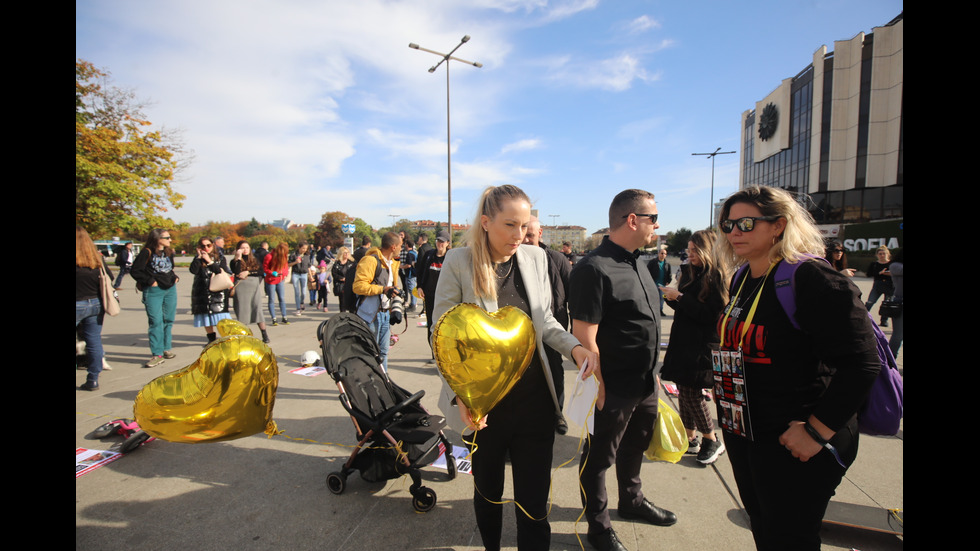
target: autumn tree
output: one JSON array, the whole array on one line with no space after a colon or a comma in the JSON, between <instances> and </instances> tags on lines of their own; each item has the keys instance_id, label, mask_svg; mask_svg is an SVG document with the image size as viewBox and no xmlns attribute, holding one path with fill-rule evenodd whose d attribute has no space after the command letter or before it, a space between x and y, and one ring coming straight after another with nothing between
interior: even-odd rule
<instances>
[{"instance_id":1,"label":"autumn tree","mask_svg":"<svg viewBox=\"0 0 980 551\"><path fill-rule=\"evenodd\" d=\"M154 227L175 227L175 223L163 215L170 209L180 208L185 197L172 189L176 171L188 160L179 139L174 134L152 129L133 93L110 85L108 73L83 60L76 60L76 223L84 227L95 237L108 237L114 235L144 235Z\"/></svg>"}]
</instances>

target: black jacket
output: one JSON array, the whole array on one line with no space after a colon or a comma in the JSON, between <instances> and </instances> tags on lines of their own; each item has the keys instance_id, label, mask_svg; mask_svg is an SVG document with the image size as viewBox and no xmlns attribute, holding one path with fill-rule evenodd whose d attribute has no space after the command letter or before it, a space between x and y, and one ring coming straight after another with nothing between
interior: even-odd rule
<instances>
[{"instance_id":1,"label":"black jacket","mask_svg":"<svg viewBox=\"0 0 980 551\"><path fill-rule=\"evenodd\" d=\"M718 318L725 305L720 292L711 292L703 303L698 299L701 289L703 274L703 269L688 264L682 265L681 270L694 270L693 277L680 291L684 294L676 301L666 301L667 305L674 309L675 313L670 333L669 343L661 373L662 378L684 386L698 388L711 388L713 384L711 353L712 347L716 348L720 340L717 331Z\"/></svg>"},{"instance_id":2,"label":"black jacket","mask_svg":"<svg viewBox=\"0 0 980 551\"><path fill-rule=\"evenodd\" d=\"M209 288L211 276L222 271L230 273L224 256L219 256L217 261L207 265L202 258L196 258L191 262L190 271L195 277L192 285L191 306L192 314L228 313L228 306L229 290L211 292Z\"/></svg>"}]
</instances>

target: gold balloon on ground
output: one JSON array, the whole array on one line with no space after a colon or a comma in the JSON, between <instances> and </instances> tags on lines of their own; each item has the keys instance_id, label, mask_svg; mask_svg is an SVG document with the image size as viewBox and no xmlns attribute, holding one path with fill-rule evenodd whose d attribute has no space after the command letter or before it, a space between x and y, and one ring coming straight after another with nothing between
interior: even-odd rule
<instances>
[{"instance_id":1,"label":"gold balloon on ground","mask_svg":"<svg viewBox=\"0 0 980 551\"><path fill-rule=\"evenodd\" d=\"M231 334L215 341L204 349L197 361L186 367L155 379L143 387L134 402L134 415L141 429L153 436L173 442L200 443L237 439L260 432L275 430L272 414L278 381L278 368L275 355L268 345L253 337L234 332L240 330L231 324L225 324Z\"/></svg>"},{"instance_id":2,"label":"gold balloon on ground","mask_svg":"<svg viewBox=\"0 0 980 551\"><path fill-rule=\"evenodd\" d=\"M474 421L481 419L513 388L531 362L536 348L535 333L531 319L520 309L508 306L489 314L477 305L464 303L454 307L441 316L433 330L433 349L440 372L457 396L468 408Z\"/></svg>"}]
</instances>

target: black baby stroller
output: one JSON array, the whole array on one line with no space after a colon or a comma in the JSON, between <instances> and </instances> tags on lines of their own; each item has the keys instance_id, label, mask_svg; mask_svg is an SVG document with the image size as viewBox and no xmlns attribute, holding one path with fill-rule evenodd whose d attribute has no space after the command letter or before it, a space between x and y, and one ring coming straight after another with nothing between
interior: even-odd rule
<instances>
[{"instance_id":1,"label":"black baby stroller","mask_svg":"<svg viewBox=\"0 0 980 551\"><path fill-rule=\"evenodd\" d=\"M419 403L425 391L412 394L392 383L382 367L379 348L369 327L356 314L341 313L320 324L317 331L327 372L335 379L340 393L340 401L352 418L358 444L340 472L331 472L325 481L333 494L344 493L347 476L357 469L363 479L372 482L397 478L407 473L412 479L410 490L416 511L427 512L435 506L437 497L434 491L421 485L421 468L430 464L444 451L450 480L456 477L456 466L451 444L441 432L446 423L444 417L427 413Z\"/></svg>"}]
</instances>

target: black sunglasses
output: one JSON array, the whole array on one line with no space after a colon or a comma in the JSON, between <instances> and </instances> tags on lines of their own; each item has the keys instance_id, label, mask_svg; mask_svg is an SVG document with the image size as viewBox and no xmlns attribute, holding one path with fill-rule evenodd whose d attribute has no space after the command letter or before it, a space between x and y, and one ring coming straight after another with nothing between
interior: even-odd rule
<instances>
[{"instance_id":1,"label":"black sunglasses","mask_svg":"<svg viewBox=\"0 0 980 551\"><path fill-rule=\"evenodd\" d=\"M656 223L658 219L658 214L650 214L632 213L634 214L638 217L647 217L650 219L651 223ZM625 215L621 218L628 218L629 215Z\"/></svg>"},{"instance_id":2,"label":"black sunglasses","mask_svg":"<svg viewBox=\"0 0 980 551\"><path fill-rule=\"evenodd\" d=\"M722 220L720 225L721 229L724 233L731 233L736 226L741 232L749 232L753 230L755 226L755 221L759 220L764 221L771 222L779 219L779 216L764 216L762 217L745 217L734 220L730 219Z\"/></svg>"}]
</instances>

